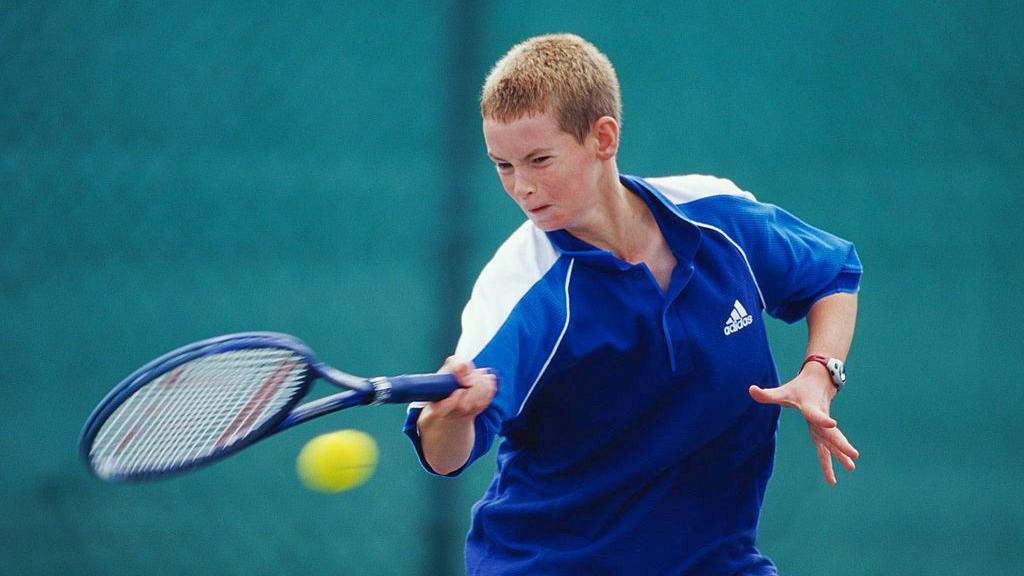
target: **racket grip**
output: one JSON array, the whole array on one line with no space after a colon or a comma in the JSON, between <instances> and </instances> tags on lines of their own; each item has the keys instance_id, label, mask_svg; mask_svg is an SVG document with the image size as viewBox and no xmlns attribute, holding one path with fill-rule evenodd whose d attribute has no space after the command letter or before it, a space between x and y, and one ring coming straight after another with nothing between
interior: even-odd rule
<instances>
[{"instance_id":1,"label":"racket grip","mask_svg":"<svg viewBox=\"0 0 1024 576\"><path fill-rule=\"evenodd\" d=\"M416 375L403 375L384 378L378 378L371 381L375 390L373 404L394 403L405 403L417 401L433 401L442 399L448 396L459 387L456 378L450 374L420 374Z\"/></svg>"}]
</instances>

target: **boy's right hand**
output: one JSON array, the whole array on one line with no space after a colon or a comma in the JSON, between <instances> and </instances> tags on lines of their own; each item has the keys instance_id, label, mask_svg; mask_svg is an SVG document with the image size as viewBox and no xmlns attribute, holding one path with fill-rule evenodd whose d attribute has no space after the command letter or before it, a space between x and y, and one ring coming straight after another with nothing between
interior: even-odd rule
<instances>
[{"instance_id":1,"label":"boy's right hand","mask_svg":"<svg viewBox=\"0 0 1024 576\"><path fill-rule=\"evenodd\" d=\"M450 373L455 376L461 388L455 391L445 399L428 404L424 409L424 413L430 412L430 417L451 420L473 419L488 407L497 391L497 377L487 369L475 369L473 362L462 361L451 355L444 363L438 373Z\"/></svg>"},{"instance_id":2,"label":"boy's right hand","mask_svg":"<svg viewBox=\"0 0 1024 576\"><path fill-rule=\"evenodd\" d=\"M424 458L432 470L440 474L449 474L463 467L468 460L475 442L475 417L489 406L497 390L497 379L490 371L475 369L472 363L458 360L454 357L449 357L438 373L454 373L461 388L455 391L445 399L427 404L421 411L417 421L417 427L422 445Z\"/></svg>"}]
</instances>

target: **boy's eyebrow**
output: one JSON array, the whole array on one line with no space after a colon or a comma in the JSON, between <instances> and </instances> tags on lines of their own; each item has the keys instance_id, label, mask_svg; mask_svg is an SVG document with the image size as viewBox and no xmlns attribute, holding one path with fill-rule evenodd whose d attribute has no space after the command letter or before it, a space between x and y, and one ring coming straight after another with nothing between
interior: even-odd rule
<instances>
[{"instance_id":1,"label":"boy's eyebrow","mask_svg":"<svg viewBox=\"0 0 1024 576\"><path fill-rule=\"evenodd\" d=\"M549 152L553 149L549 148L536 148L523 157L523 160L526 160L537 155ZM488 149L487 154L492 160L505 162L505 160L492 154Z\"/></svg>"}]
</instances>

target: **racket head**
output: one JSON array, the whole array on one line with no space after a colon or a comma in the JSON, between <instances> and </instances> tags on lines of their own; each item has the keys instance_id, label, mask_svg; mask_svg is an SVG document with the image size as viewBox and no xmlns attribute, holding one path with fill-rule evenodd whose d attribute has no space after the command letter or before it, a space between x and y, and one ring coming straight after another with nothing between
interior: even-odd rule
<instances>
[{"instance_id":1,"label":"racket head","mask_svg":"<svg viewBox=\"0 0 1024 576\"><path fill-rule=\"evenodd\" d=\"M322 366L304 343L289 335L270 332L248 332L217 337L193 343L170 352L139 368L114 388L93 411L83 429L80 441L80 455L92 473L103 481L117 482L156 479L190 470L233 454L271 433L305 395Z\"/></svg>"}]
</instances>

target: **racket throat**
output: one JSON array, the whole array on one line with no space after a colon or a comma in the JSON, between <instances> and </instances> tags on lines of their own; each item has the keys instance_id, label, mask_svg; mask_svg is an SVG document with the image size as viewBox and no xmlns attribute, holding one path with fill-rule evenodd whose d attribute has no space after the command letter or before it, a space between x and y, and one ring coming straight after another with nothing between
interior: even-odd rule
<instances>
[{"instance_id":1,"label":"racket throat","mask_svg":"<svg viewBox=\"0 0 1024 576\"><path fill-rule=\"evenodd\" d=\"M392 384L386 377L379 377L368 380L373 389L372 399L367 403L372 406L378 406L389 402L392 396Z\"/></svg>"}]
</instances>

